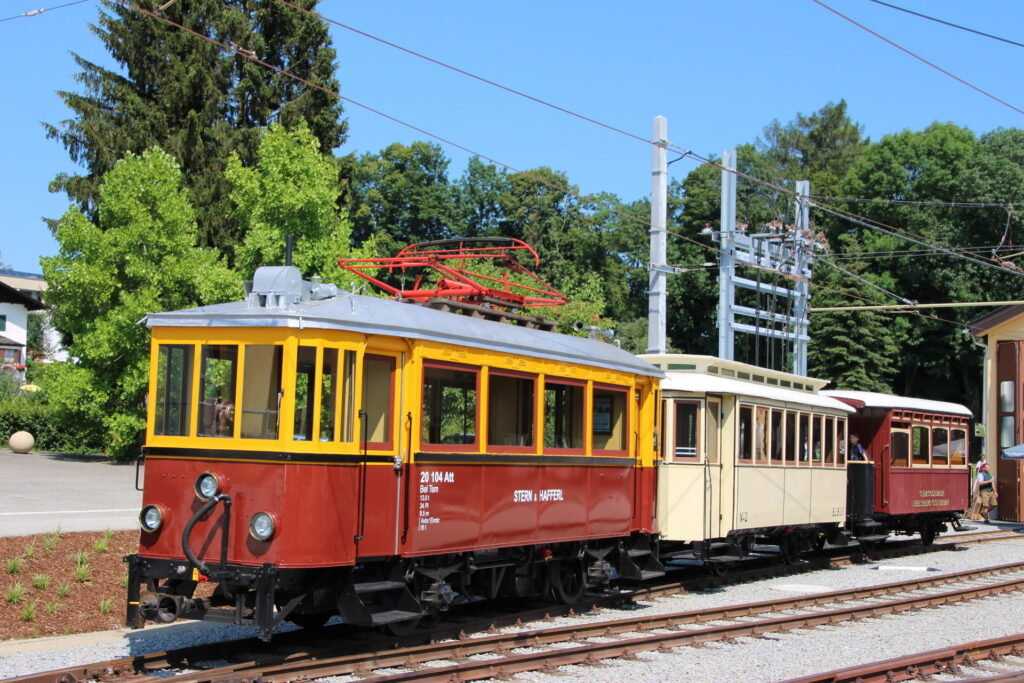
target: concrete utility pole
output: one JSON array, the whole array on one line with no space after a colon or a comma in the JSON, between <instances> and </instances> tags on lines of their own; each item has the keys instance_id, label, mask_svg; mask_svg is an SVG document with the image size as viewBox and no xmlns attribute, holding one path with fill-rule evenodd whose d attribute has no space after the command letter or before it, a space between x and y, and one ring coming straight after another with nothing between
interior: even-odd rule
<instances>
[{"instance_id":1,"label":"concrete utility pole","mask_svg":"<svg viewBox=\"0 0 1024 683\"><path fill-rule=\"evenodd\" d=\"M667 283L667 274L673 271L667 267L667 239L666 235L667 215L667 180L668 176L667 147L668 142L667 119L657 115L654 119L654 136L652 142L652 175L651 208L648 345L647 353L657 354L666 353Z\"/></svg>"}]
</instances>

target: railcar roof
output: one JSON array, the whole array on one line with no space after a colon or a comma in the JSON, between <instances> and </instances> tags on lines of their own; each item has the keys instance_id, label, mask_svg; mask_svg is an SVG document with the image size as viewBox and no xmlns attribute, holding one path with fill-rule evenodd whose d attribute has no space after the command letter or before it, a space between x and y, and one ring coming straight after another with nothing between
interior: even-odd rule
<instances>
[{"instance_id":1,"label":"railcar roof","mask_svg":"<svg viewBox=\"0 0 1024 683\"><path fill-rule=\"evenodd\" d=\"M846 390L829 390L822 393L838 399L847 401L856 407L871 407L919 411L924 412L941 413L973 417L972 411L963 405L954 403L885 394L873 392Z\"/></svg>"},{"instance_id":2,"label":"railcar roof","mask_svg":"<svg viewBox=\"0 0 1024 683\"><path fill-rule=\"evenodd\" d=\"M828 409L838 412L853 413L855 409L845 403L820 393L801 391L718 376L684 371L678 372L668 370L666 379L661 382L662 392L673 390L700 393L717 394L766 399L805 406Z\"/></svg>"},{"instance_id":3,"label":"railcar roof","mask_svg":"<svg viewBox=\"0 0 1024 683\"><path fill-rule=\"evenodd\" d=\"M398 337L452 344L504 353L518 354L609 369L653 377L664 377L661 370L612 344L601 341L523 327L438 310L423 306L356 294L344 294L320 300L303 300L284 309L263 308L241 301L159 313L150 313L147 317L148 327L279 327L338 330Z\"/></svg>"}]
</instances>

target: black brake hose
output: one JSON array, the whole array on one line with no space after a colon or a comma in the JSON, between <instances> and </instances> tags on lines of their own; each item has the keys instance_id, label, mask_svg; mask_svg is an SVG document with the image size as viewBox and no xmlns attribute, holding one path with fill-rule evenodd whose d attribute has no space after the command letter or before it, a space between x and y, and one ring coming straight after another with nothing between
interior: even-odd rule
<instances>
[{"instance_id":1,"label":"black brake hose","mask_svg":"<svg viewBox=\"0 0 1024 683\"><path fill-rule=\"evenodd\" d=\"M182 548L186 557L198 570L203 576L209 576L209 570L206 564L197 558L189 547L189 538L194 525L221 501L226 501L226 504L230 504L230 496L226 494L219 494L211 499L197 511L186 525L183 532L182 539Z\"/></svg>"}]
</instances>

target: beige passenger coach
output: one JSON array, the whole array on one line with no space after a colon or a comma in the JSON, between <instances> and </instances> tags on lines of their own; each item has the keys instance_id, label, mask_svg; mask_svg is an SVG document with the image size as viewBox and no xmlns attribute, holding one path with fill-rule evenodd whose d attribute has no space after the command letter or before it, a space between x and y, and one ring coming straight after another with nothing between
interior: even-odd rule
<instances>
[{"instance_id":1,"label":"beige passenger coach","mask_svg":"<svg viewBox=\"0 0 1024 683\"><path fill-rule=\"evenodd\" d=\"M846 515L846 482L847 415L853 410L842 402L818 393L829 382L708 356L661 354L641 356L667 373L661 385L663 406L657 493L658 522L664 544L693 543L696 557L709 560L716 552L733 558L750 553L755 544L774 544L784 552L800 550L838 537Z\"/></svg>"}]
</instances>

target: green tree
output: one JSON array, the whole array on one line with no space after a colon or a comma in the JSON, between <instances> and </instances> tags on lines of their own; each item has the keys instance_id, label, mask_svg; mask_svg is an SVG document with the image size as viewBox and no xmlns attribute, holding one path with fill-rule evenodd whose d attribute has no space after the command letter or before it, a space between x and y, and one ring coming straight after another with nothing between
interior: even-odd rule
<instances>
[{"instance_id":1,"label":"green tree","mask_svg":"<svg viewBox=\"0 0 1024 683\"><path fill-rule=\"evenodd\" d=\"M239 224L247 226L247 235L238 250L237 265L245 277L251 277L256 268L263 265L278 265L284 263L285 235L296 237L294 263L307 276L321 276L325 281L345 284L352 280L337 266L336 259L352 256L350 223L337 206L338 184L338 168L333 159L321 153L316 140L304 123L300 123L290 131L280 124L272 124L262 136L256 165L245 167L237 154L228 162L227 177L232 186L231 198L236 206L234 217Z\"/></svg>"},{"instance_id":2,"label":"green tree","mask_svg":"<svg viewBox=\"0 0 1024 683\"><path fill-rule=\"evenodd\" d=\"M240 297L241 280L218 259L214 251L195 247L197 228L178 165L171 155L154 148L137 157L129 156L114 165L99 189L98 223L94 223L77 207L72 206L56 224L59 255L41 260L48 286L47 300L54 308L54 323L76 363L57 373L68 378L63 395L52 397L87 414L105 430L108 453L115 458L129 457L144 424L143 403L148 377L148 331L139 323L148 312L178 309Z\"/></svg>"},{"instance_id":3,"label":"green tree","mask_svg":"<svg viewBox=\"0 0 1024 683\"><path fill-rule=\"evenodd\" d=\"M65 191L85 215L94 220L98 211L99 188L106 173L126 154L139 154L156 144L179 159L197 213L199 244L217 247L230 255L246 229L232 222L224 167L231 154L237 154L247 166L255 162L260 128L275 120L289 126L303 119L325 153L344 142L345 126L338 97L306 85L142 13L111 0L103 0L98 25L92 27L121 69L110 70L76 55L83 92L59 92L73 117L47 128L48 137L59 139L74 162L84 166L84 174L58 174L50 189ZM336 92L334 54L324 21L271 0L192 0L166 3L157 11L158 0L140 0L139 5L201 34L254 53L259 59ZM318 0L297 0L299 4L312 10Z\"/></svg>"}]
</instances>

